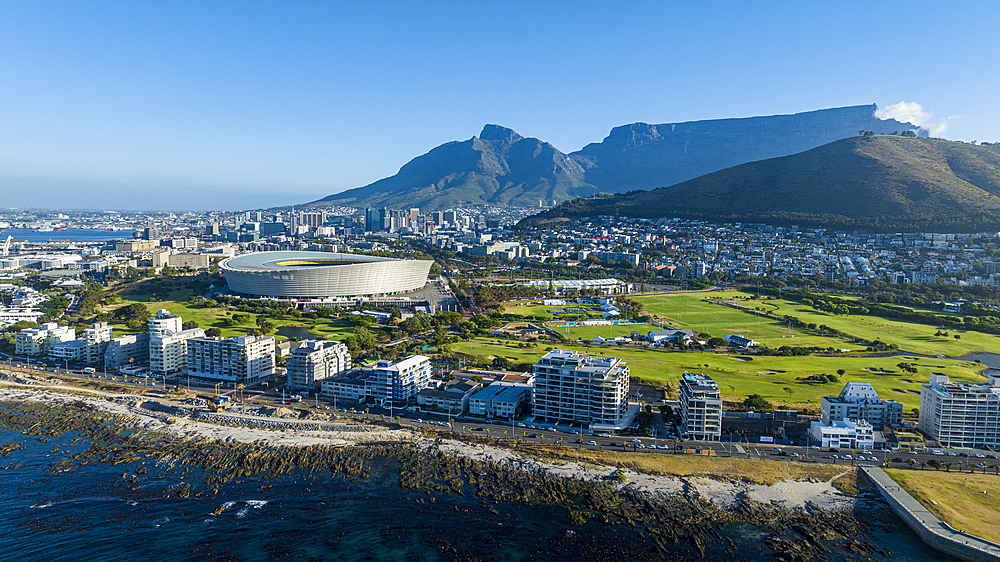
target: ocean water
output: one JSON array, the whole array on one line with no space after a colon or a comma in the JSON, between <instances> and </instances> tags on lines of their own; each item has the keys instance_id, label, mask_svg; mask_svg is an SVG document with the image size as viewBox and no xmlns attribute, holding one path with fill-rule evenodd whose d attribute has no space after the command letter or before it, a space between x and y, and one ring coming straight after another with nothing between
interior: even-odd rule
<instances>
[{"instance_id":1,"label":"ocean water","mask_svg":"<svg viewBox=\"0 0 1000 562\"><path fill-rule=\"evenodd\" d=\"M32 243L40 243L52 240L60 240L94 242L98 242L116 239L128 239L132 238L134 231L130 230L106 231L102 229L85 229L69 228L64 230L45 232L37 232L31 229L14 229L0 230L0 241L4 240L9 236L16 240L25 240Z\"/></svg>"},{"instance_id":2,"label":"ocean water","mask_svg":"<svg viewBox=\"0 0 1000 562\"><path fill-rule=\"evenodd\" d=\"M316 560L371 561L581 561L702 560L693 545L678 543L664 558L641 530L623 525L609 526L593 519L580 526L570 523L566 508L505 502L486 504L473 493L462 496L402 490L399 486L398 462L391 458L374 459L369 477L355 479L322 475L312 479L296 473L270 479L256 478L224 485L212 496L197 471L184 475L155 466L138 475L136 466L92 462L84 466L55 464L88 445L68 434L43 443L10 431L0 431L0 446L17 441L26 446L0 459L0 559L30 562L143 560L172 561L218 560L223 561ZM890 552L859 556L841 552L826 553L827 560L953 560L926 547L886 508L860 514L871 522L871 543ZM720 537L708 541L706 560L772 560L773 551L764 544L768 533L750 524L736 524L718 529ZM170 489L184 483L191 485L191 497L164 494ZM194 497L195 492L208 492L208 497Z\"/></svg>"}]
</instances>

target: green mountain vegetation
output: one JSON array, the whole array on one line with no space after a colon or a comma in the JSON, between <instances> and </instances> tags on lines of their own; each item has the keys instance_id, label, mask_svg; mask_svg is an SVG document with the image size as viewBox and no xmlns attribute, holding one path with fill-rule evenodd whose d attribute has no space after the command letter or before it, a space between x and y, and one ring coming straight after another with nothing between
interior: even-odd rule
<instances>
[{"instance_id":1,"label":"green mountain vegetation","mask_svg":"<svg viewBox=\"0 0 1000 562\"><path fill-rule=\"evenodd\" d=\"M1000 229L1000 145L978 145L901 135L866 135L836 141L798 154L741 164L668 187L568 201L552 210L525 220L540 222L588 216L614 215L649 219L674 217L724 222L757 222L879 232L920 231L974 232Z\"/></svg>"}]
</instances>

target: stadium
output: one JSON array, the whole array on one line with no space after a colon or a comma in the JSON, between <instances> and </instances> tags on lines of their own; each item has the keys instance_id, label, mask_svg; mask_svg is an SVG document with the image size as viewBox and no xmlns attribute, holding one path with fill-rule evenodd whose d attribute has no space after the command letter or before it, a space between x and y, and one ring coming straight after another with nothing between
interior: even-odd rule
<instances>
[{"instance_id":1,"label":"stadium","mask_svg":"<svg viewBox=\"0 0 1000 562\"><path fill-rule=\"evenodd\" d=\"M225 259L219 265L231 290L248 296L265 297L313 299L336 297L378 296L415 291L425 286L433 260L402 260L355 254L297 251L275 251L246 254Z\"/></svg>"}]
</instances>

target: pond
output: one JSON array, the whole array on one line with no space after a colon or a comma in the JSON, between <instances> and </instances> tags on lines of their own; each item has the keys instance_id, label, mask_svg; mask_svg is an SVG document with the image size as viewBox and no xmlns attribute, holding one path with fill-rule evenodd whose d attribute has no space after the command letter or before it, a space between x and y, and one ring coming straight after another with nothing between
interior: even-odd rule
<instances>
[{"instance_id":1,"label":"pond","mask_svg":"<svg viewBox=\"0 0 1000 562\"><path fill-rule=\"evenodd\" d=\"M309 339L317 339L316 335L310 332L308 328L301 326L282 326L277 329L276 334L291 339L296 339L300 340Z\"/></svg>"}]
</instances>

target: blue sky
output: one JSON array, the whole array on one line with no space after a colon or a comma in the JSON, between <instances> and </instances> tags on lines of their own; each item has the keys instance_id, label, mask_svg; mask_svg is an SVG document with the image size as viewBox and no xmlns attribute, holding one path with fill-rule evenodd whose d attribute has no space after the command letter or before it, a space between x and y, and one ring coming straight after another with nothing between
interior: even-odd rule
<instances>
[{"instance_id":1,"label":"blue sky","mask_svg":"<svg viewBox=\"0 0 1000 562\"><path fill-rule=\"evenodd\" d=\"M613 126L639 121L658 123L796 112L847 105L915 103L927 113L921 118L947 139L1000 141L1000 50L996 42L999 2L705 2L505 2L483 7L474 2L174 2L0 1L0 6L0 206L91 208L239 209L306 202L394 174L405 162L439 144L477 135L485 123L498 123L571 152L605 137Z\"/></svg>"}]
</instances>

